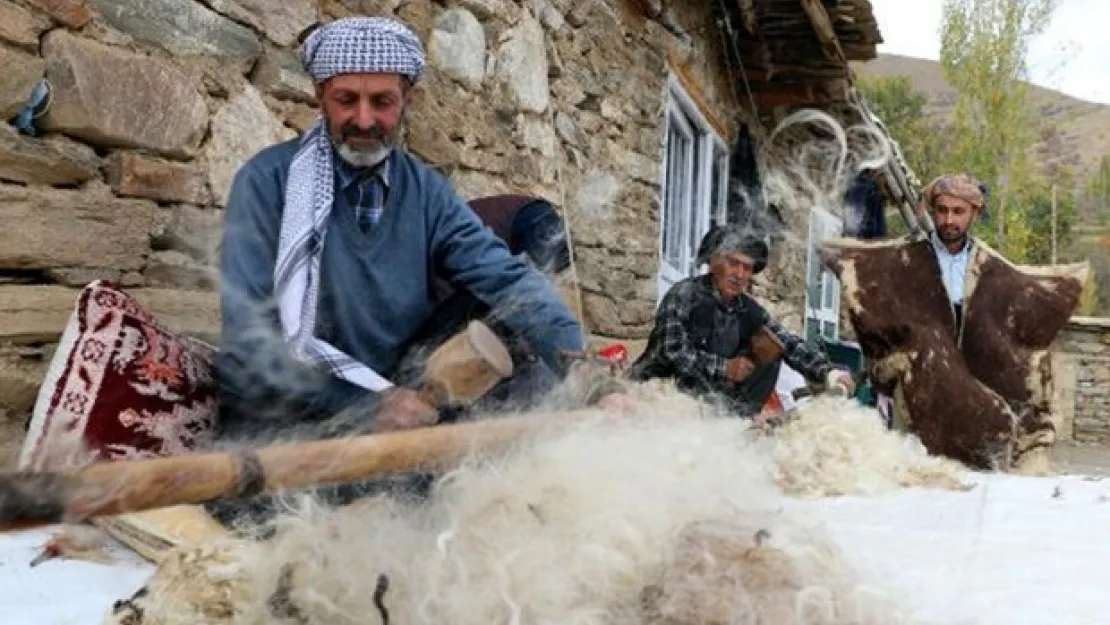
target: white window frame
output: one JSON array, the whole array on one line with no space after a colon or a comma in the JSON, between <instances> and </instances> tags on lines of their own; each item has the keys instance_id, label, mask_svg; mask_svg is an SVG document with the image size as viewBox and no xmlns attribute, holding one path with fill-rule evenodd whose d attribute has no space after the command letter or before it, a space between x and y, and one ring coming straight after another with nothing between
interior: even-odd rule
<instances>
[{"instance_id":1,"label":"white window frame","mask_svg":"<svg viewBox=\"0 0 1110 625\"><path fill-rule=\"evenodd\" d=\"M729 151L724 141L713 128L674 75L670 75L667 83L663 151L660 191L658 296L660 300L675 282L697 274L699 268L695 263L698 243L708 230L712 218L723 224L727 218L727 203ZM690 143L680 147L671 144L672 129ZM718 167L720 174L717 184L713 184L714 167ZM673 176L669 175L673 161L678 162ZM695 172L695 159L698 166Z\"/></svg>"},{"instance_id":2,"label":"white window frame","mask_svg":"<svg viewBox=\"0 0 1110 625\"><path fill-rule=\"evenodd\" d=\"M804 332L804 337L811 338L811 324L819 324L814 335L830 342L839 342L839 332L841 285L835 274L821 264L817 246L822 240L841 236L843 225L840 219L830 212L815 206L811 211L810 216L807 249ZM825 324L832 324L832 333L825 332ZM814 280L815 269L817 274Z\"/></svg>"}]
</instances>

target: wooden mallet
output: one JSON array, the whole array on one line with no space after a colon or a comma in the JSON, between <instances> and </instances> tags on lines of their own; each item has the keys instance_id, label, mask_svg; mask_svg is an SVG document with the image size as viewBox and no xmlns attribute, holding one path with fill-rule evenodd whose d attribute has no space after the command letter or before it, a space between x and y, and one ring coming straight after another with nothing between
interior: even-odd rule
<instances>
[{"instance_id":1,"label":"wooden mallet","mask_svg":"<svg viewBox=\"0 0 1110 625\"><path fill-rule=\"evenodd\" d=\"M457 334L437 348L427 359L421 388L418 393L426 403L435 406L445 406L468 405L478 400L493 388L499 381L512 375L513 365L511 357L503 343L489 327L478 321L472 321L464 331Z\"/></svg>"},{"instance_id":2,"label":"wooden mallet","mask_svg":"<svg viewBox=\"0 0 1110 625\"><path fill-rule=\"evenodd\" d=\"M18 472L0 475L0 531L63 522L78 522L96 517L183 504L196 504L287 489L357 481L388 473L427 469L463 458L470 453L497 449L523 434L535 420L520 417L337 439L292 443L225 453L197 453L156 459L100 461L74 471ZM477 400L512 372L512 361L502 342L483 324L473 321L466 330L448 340L429 357L420 394L435 404L464 404Z\"/></svg>"}]
</instances>

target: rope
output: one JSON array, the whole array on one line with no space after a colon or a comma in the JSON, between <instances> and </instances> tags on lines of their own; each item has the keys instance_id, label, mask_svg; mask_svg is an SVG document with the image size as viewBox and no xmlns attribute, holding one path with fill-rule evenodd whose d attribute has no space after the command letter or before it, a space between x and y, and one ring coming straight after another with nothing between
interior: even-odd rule
<instances>
[{"instance_id":1,"label":"rope","mask_svg":"<svg viewBox=\"0 0 1110 625\"><path fill-rule=\"evenodd\" d=\"M742 57L737 45L737 39L728 10L723 0L717 0L717 3L721 10L724 24L724 31L727 31L732 50L740 69L741 76L743 83L749 102L752 115L758 117L758 113L759 109L754 100L754 96L747 76ZM733 84L734 98L739 109L739 99L735 93L736 89L735 82L733 79ZM732 68L729 64L730 77ZM724 39L724 32L719 31L722 35Z\"/></svg>"},{"instance_id":2,"label":"rope","mask_svg":"<svg viewBox=\"0 0 1110 625\"><path fill-rule=\"evenodd\" d=\"M576 253L570 226L571 214L567 200L566 186L563 176L563 163L566 157L565 150L559 141L563 158L556 159L555 176L559 194L559 205L563 215L563 232L567 246L574 291L575 304L581 316L580 322L582 346L587 349L589 345L589 332L586 327L585 312L581 290L581 282L577 266ZM556 129L554 106L549 106L547 116L551 129Z\"/></svg>"}]
</instances>

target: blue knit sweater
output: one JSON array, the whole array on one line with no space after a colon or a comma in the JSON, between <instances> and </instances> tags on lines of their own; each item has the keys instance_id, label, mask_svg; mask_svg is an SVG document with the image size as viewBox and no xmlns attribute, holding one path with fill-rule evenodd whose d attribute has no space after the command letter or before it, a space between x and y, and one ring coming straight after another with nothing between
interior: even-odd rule
<instances>
[{"instance_id":1,"label":"blue knit sweater","mask_svg":"<svg viewBox=\"0 0 1110 625\"><path fill-rule=\"evenodd\" d=\"M353 211L337 192L322 254L317 335L388 378L397 366L412 335L432 314L432 275L447 279L496 309L509 310L504 323L528 339L540 357L557 372L559 350L582 350L581 326L545 279L511 252L456 195L445 178L399 148L390 155L388 196L381 219L368 234L360 231ZM241 168L234 179L227 206L222 255L222 326L221 361L226 365L234 359L237 376L224 375L223 386L245 383L241 371L255 369L250 377L262 376L291 394L306 375L286 354L274 353L274 339L280 334L273 294L273 274L288 170L299 143L292 140L262 150Z\"/></svg>"}]
</instances>

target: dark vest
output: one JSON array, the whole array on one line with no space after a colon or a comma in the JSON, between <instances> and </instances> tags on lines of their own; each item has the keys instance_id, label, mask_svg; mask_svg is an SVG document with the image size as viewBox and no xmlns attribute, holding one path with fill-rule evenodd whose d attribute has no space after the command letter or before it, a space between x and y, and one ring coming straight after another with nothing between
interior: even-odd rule
<instances>
[{"instance_id":1,"label":"dark vest","mask_svg":"<svg viewBox=\"0 0 1110 625\"><path fill-rule=\"evenodd\" d=\"M757 302L746 295L730 308L711 295L707 295L691 309L684 325L694 348L726 358L750 355L751 338L760 327L762 308ZM731 394L730 390L717 383L678 372L661 354L661 329L657 326L652 332L643 355L632 366L629 374L633 379L644 380L655 378L674 378L679 389L698 395L716 393Z\"/></svg>"}]
</instances>

